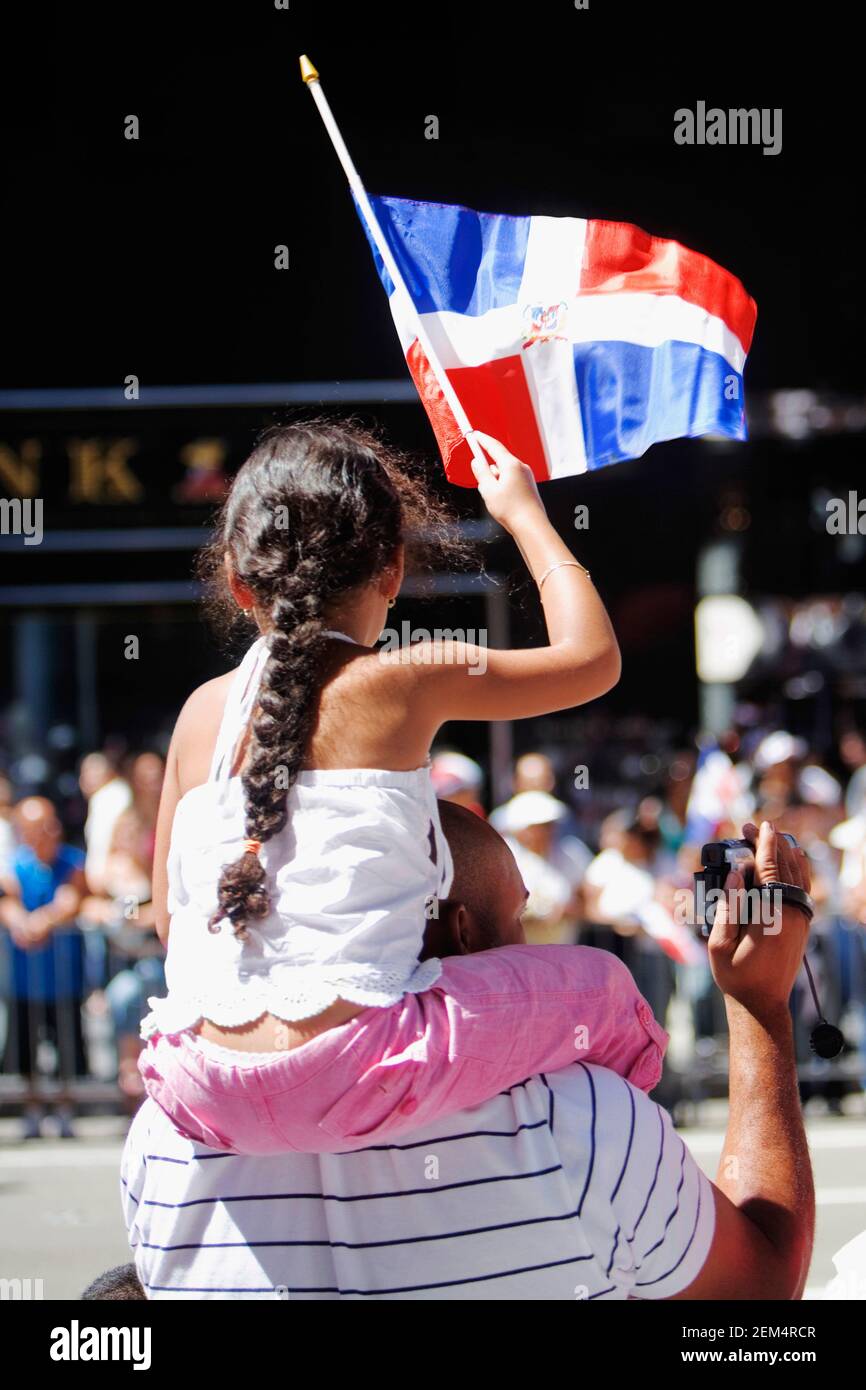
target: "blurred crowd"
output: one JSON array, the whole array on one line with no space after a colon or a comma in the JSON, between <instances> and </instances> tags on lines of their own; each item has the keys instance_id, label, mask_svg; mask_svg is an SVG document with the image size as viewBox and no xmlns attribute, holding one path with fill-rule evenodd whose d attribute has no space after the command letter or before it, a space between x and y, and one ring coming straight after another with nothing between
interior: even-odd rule
<instances>
[{"instance_id":1,"label":"blurred crowd","mask_svg":"<svg viewBox=\"0 0 866 1390\"><path fill-rule=\"evenodd\" d=\"M510 843L530 893L525 920L526 938L533 943L570 942L612 950L626 962L657 1017L673 1034L663 1087L665 1104L706 1094L726 1065L724 1008L710 972L704 931L695 922L693 886L704 843L741 836L744 822L767 820L794 835L809 855L816 912L808 956L823 1016L842 1025L847 1047L838 1064L815 1058L808 1038L819 1017L805 978L798 980L792 1003L803 1098L821 1095L830 1111L838 1111L846 1094L866 1086L866 732L850 724L840 736L832 768L824 766L805 740L782 729L762 727L750 710L745 722L722 736L642 762L655 784L631 797L621 786L612 810L610 787L597 794L579 769L565 768L563 759L543 751L528 752L514 764L511 798L490 811L490 820ZM459 752L443 751L433 759L438 794L483 812L484 774L480 766Z\"/></svg>"},{"instance_id":2,"label":"blurred crowd","mask_svg":"<svg viewBox=\"0 0 866 1390\"><path fill-rule=\"evenodd\" d=\"M77 783L86 814L79 836L84 846L73 844L54 801L43 795L16 796L10 779L0 776L0 995L3 1004L3 1073L22 1080L24 1137L37 1138L49 1128L64 1137L72 1136L75 1081L94 1072L88 1042L100 1032L99 1021L108 1021L114 1055L111 1069L124 1102L133 1109L143 1093L137 1066L140 1024L148 996L164 992L163 950L156 935L152 899L152 871L156 821L165 763L159 754L145 751L121 760L105 752L91 752L82 759Z\"/></svg>"},{"instance_id":3,"label":"blurred crowd","mask_svg":"<svg viewBox=\"0 0 866 1390\"><path fill-rule=\"evenodd\" d=\"M673 1039L660 1098L673 1106L681 1097L707 1094L724 1065L724 1011L711 979L704 936L694 922L689 899L702 845L710 840L740 836L744 821L768 819L796 835L809 854L817 909L808 953L824 1015L842 1025L848 1043L842 1067L813 1058L808 1045L816 1008L803 981L792 999L804 1099L818 1093L832 1110L866 1080L866 734L851 723L841 735L830 766L825 766L802 737L752 721L719 737L639 759L634 793L611 783L591 787L585 768L567 767L562 751L539 749L520 756L512 770L510 798L490 808L485 768L458 750L436 750L431 767L437 794L489 817L513 850L529 892L525 921L527 939L534 943L581 943L612 951L622 958ZM163 953L155 932L151 889L155 827L164 769L163 757L151 750L120 758L108 751L94 751L81 759L74 797L22 793L0 773L0 1040L5 1078L18 1086L25 1135L72 1134L79 1083L95 1074L94 1037L108 1038L110 1061L100 1072L131 1111L141 1098L139 1026L150 996L164 992Z\"/></svg>"}]
</instances>

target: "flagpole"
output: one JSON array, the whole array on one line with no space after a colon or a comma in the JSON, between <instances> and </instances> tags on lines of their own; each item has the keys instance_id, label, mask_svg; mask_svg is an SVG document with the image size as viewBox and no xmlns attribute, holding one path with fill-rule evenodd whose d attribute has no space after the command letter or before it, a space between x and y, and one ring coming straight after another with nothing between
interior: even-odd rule
<instances>
[{"instance_id":1,"label":"flagpole","mask_svg":"<svg viewBox=\"0 0 866 1390\"><path fill-rule=\"evenodd\" d=\"M444 369L405 284L404 279L380 226L365 189L322 89L318 72L307 55L300 55L301 76L312 96L373 240L397 292L401 294L407 316L411 319L416 336L461 432L476 459L486 464L487 460L474 436L474 432L467 415Z\"/></svg>"}]
</instances>

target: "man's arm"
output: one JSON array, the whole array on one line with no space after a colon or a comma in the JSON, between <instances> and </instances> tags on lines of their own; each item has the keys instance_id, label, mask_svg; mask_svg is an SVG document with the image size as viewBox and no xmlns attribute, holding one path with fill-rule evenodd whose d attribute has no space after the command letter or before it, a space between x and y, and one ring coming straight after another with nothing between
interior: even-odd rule
<instances>
[{"instance_id":1,"label":"man's arm","mask_svg":"<svg viewBox=\"0 0 866 1390\"><path fill-rule=\"evenodd\" d=\"M675 1297L682 1299L796 1299L802 1296L811 1256L814 1231L814 1185L799 1099L792 1025L787 1001L805 950L808 926L804 913L785 907L779 933L766 933L760 924L741 928L729 920L727 896L719 906L709 944L713 975L724 994L730 1032L729 1122L715 1187L716 1228L710 1252L698 1279ZM804 851L793 849L765 822L757 835L756 880L763 883L776 879L809 888L808 866ZM725 888L743 888L741 875L730 874ZM755 826L745 827L747 838L755 840Z\"/></svg>"},{"instance_id":2,"label":"man's arm","mask_svg":"<svg viewBox=\"0 0 866 1390\"><path fill-rule=\"evenodd\" d=\"M2 876L0 880L0 925L8 930L14 943L20 947L25 948L30 944L27 930L28 924L28 915L21 903L19 883L14 876Z\"/></svg>"},{"instance_id":3,"label":"man's arm","mask_svg":"<svg viewBox=\"0 0 866 1390\"><path fill-rule=\"evenodd\" d=\"M72 922L77 918L87 887L84 870L76 869L67 881L58 887L51 903L28 913L28 923L29 935L33 944L41 945L53 931Z\"/></svg>"}]
</instances>

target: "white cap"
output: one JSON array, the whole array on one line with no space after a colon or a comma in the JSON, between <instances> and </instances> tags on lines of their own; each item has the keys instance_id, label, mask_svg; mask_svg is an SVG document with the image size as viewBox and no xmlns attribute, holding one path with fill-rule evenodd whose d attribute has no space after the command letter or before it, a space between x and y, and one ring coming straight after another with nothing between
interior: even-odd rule
<instances>
[{"instance_id":1,"label":"white cap","mask_svg":"<svg viewBox=\"0 0 866 1390\"><path fill-rule=\"evenodd\" d=\"M453 751L436 753L431 760L431 779L437 796L444 797L451 796L462 790L478 791L482 785L484 773L481 767L466 755Z\"/></svg>"},{"instance_id":2,"label":"white cap","mask_svg":"<svg viewBox=\"0 0 866 1390\"><path fill-rule=\"evenodd\" d=\"M568 815L568 807L556 798L544 791L535 790L519 793L494 811L490 818L492 824L500 832L511 833L536 825L550 824L561 820Z\"/></svg>"},{"instance_id":3,"label":"white cap","mask_svg":"<svg viewBox=\"0 0 866 1390\"><path fill-rule=\"evenodd\" d=\"M754 763L757 769L762 771L792 759L805 757L809 747L803 739L796 737L785 731L777 731L768 735L760 742L754 755Z\"/></svg>"}]
</instances>

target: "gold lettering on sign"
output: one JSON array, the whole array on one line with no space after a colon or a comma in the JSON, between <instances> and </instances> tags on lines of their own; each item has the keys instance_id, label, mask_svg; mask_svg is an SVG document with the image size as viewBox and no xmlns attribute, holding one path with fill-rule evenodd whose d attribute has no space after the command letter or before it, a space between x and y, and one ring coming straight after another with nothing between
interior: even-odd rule
<instances>
[{"instance_id":1,"label":"gold lettering on sign","mask_svg":"<svg viewBox=\"0 0 866 1390\"><path fill-rule=\"evenodd\" d=\"M93 503L124 502L136 502L144 495L140 481L127 465L129 459L137 450L137 440L125 438L105 442L97 439L67 441L70 464L70 500Z\"/></svg>"},{"instance_id":2,"label":"gold lettering on sign","mask_svg":"<svg viewBox=\"0 0 866 1390\"><path fill-rule=\"evenodd\" d=\"M0 444L0 483L11 495L23 497L36 495L39 489L39 477L42 454L41 442L36 439L27 439L22 441L16 450L4 444Z\"/></svg>"}]
</instances>

